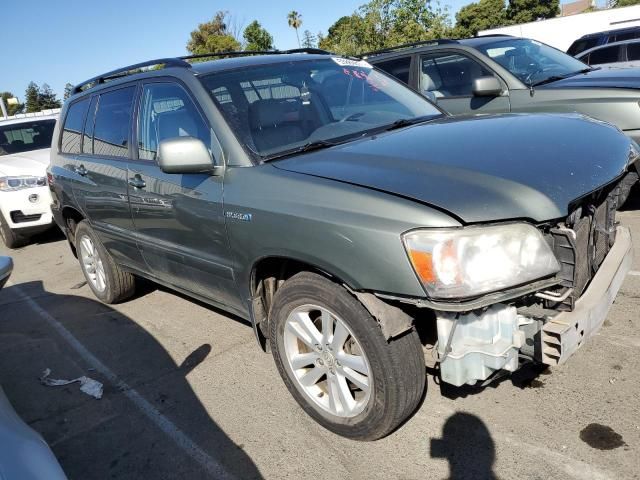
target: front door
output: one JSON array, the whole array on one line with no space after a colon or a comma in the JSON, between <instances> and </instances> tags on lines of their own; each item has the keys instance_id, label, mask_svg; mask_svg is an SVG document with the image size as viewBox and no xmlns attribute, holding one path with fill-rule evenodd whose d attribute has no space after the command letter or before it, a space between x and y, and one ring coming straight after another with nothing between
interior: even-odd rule
<instances>
[{"instance_id":1,"label":"front door","mask_svg":"<svg viewBox=\"0 0 640 480\"><path fill-rule=\"evenodd\" d=\"M488 76L495 76L492 71L471 57L461 53L450 51L439 51L421 56L418 75L418 90L424 95L446 111L454 115L480 113L501 113L510 111L510 102L506 85L504 94L494 97L478 97L473 95L473 84L475 79Z\"/></svg>"},{"instance_id":2,"label":"front door","mask_svg":"<svg viewBox=\"0 0 640 480\"><path fill-rule=\"evenodd\" d=\"M155 276L160 280L203 297L221 305L238 308L242 305L238 297L231 265L231 255L226 234L222 200L223 177L206 174L169 174L161 171L156 161L158 146L161 141L182 136L189 136L201 139L207 146L211 147L211 130L186 90L178 83L162 81L148 83L143 86L140 100L137 126L138 160L129 163L130 198L133 218L142 255Z\"/></svg>"}]
</instances>

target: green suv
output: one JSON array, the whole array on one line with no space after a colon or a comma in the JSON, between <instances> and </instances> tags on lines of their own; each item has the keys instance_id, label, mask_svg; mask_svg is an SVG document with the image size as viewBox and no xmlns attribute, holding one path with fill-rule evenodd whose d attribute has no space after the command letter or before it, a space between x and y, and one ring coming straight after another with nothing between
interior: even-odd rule
<instances>
[{"instance_id":1,"label":"green suv","mask_svg":"<svg viewBox=\"0 0 640 480\"><path fill-rule=\"evenodd\" d=\"M425 348L436 353L442 380L455 385L474 384L517 369L522 358L550 365L560 364L599 329L631 264L630 232L614 221L636 172L637 145L612 126L575 115L509 115L453 119L411 89L363 61L342 58L311 50L190 63L188 58L169 58L127 67L84 82L67 101L55 131L48 174L55 220L63 228L93 293L105 303L121 302L134 294L136 277L144 277L250 320L260 345L271 352L284 382L303 410L328 429L347 437L371 441L388 434L412 414L422 400L425 386Z\"/></svg>"},{"instance_id":2,"label":"green suv","mask_svg":"<svg viewBox=\"0 0 640 480\"><path fill-rule=\"evenodd\" d=\"M412 87L451 114L519 112L577 112L614 124L635 140L640 142L640 69L602 69L592 68L567 54L534 40L501 35L495 35L459 40L444 40L406 45L365 55L370 63L393 75Z\"/></svg>"}]
</instances>

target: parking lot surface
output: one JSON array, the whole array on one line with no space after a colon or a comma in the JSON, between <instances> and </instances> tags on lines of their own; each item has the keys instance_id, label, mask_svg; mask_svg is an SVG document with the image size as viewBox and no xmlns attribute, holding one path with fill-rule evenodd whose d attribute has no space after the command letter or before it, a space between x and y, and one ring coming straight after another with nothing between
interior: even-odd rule
<instances>
[{"instance_id":1,"label":"parking lot surface","mask_svg":"<svg viewBox=\"0 0 640 480\"><path fill-rule=\"evenodd\" d=\"M396 432L377 442L365 443L346 440L323 429L301 411L284 386L270 356L258 349L251 326L242 320L146 282L132 301L110 307L95 301L65 240L55 232L38 237L34 244L13 252L0 247L0 254L14 257L15 269L9 284L0 292L0 383L21 417L45 438L71 479L198 478L429 479L433 478L640 479L640 203L637 191L629 207L618 215L636 237L634 265L600 333L583 347L565 365L544 371L530 368L484 388L441 388L430 374L425 399L418 412ZM104 395L99 401L80 391L78 384L56 387L43 386L38 379L47 367L53 378L71 379L85 375L104 383Z\"/></svg>"}]
</instances>

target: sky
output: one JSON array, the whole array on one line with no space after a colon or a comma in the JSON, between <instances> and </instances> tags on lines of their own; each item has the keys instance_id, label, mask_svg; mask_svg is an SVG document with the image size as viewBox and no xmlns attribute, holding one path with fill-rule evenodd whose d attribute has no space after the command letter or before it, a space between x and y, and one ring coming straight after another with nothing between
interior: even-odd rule
<instances>
[{"instance_id":1,"label":"sky","mask_svg":"<svg viewBox=\"0 0 640 480\"><path fill-rule=\"evenodd\" d=\"M226 10L232 13L239 25L247 25L256 18L274 36L275 46L280 49L297 48L296 32L287 25L287 13L293 9L302 14L303 23L300 33L307 29L315 34L320 31L324 33L339 17L353 13L366 0L330 0L293 2L277 0L109 0L105 1L79 0L15 0L3 5L0 38L3 54L0 63L0 91L12 91L22 102L27 84L32 80L39 85L47 82L61 99L66 82L74 84L110 70L151 59L188 54L185 47L191 32L200 23L209 21L218 10ZM471 0L441 0L441 4L449 6L452 15Z\"/></svg>"}]
</instances>

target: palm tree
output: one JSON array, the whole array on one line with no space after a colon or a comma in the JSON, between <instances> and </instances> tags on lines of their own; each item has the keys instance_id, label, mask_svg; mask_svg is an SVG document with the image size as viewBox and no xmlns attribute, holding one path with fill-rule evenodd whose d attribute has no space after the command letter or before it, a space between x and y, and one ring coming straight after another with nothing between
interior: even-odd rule
<instances>
[{"instance_id":1,"label":"palm tree","mask_svg":"<svg viewBox=\"0 0 640 480\"><path fill-rule=\"evenodd\" d=\"M302 24L302 15L295 11L291 11L287 17L289 26L295 29L299 48L301 46L298 31Z\"/></svg>"}]
</instances>

